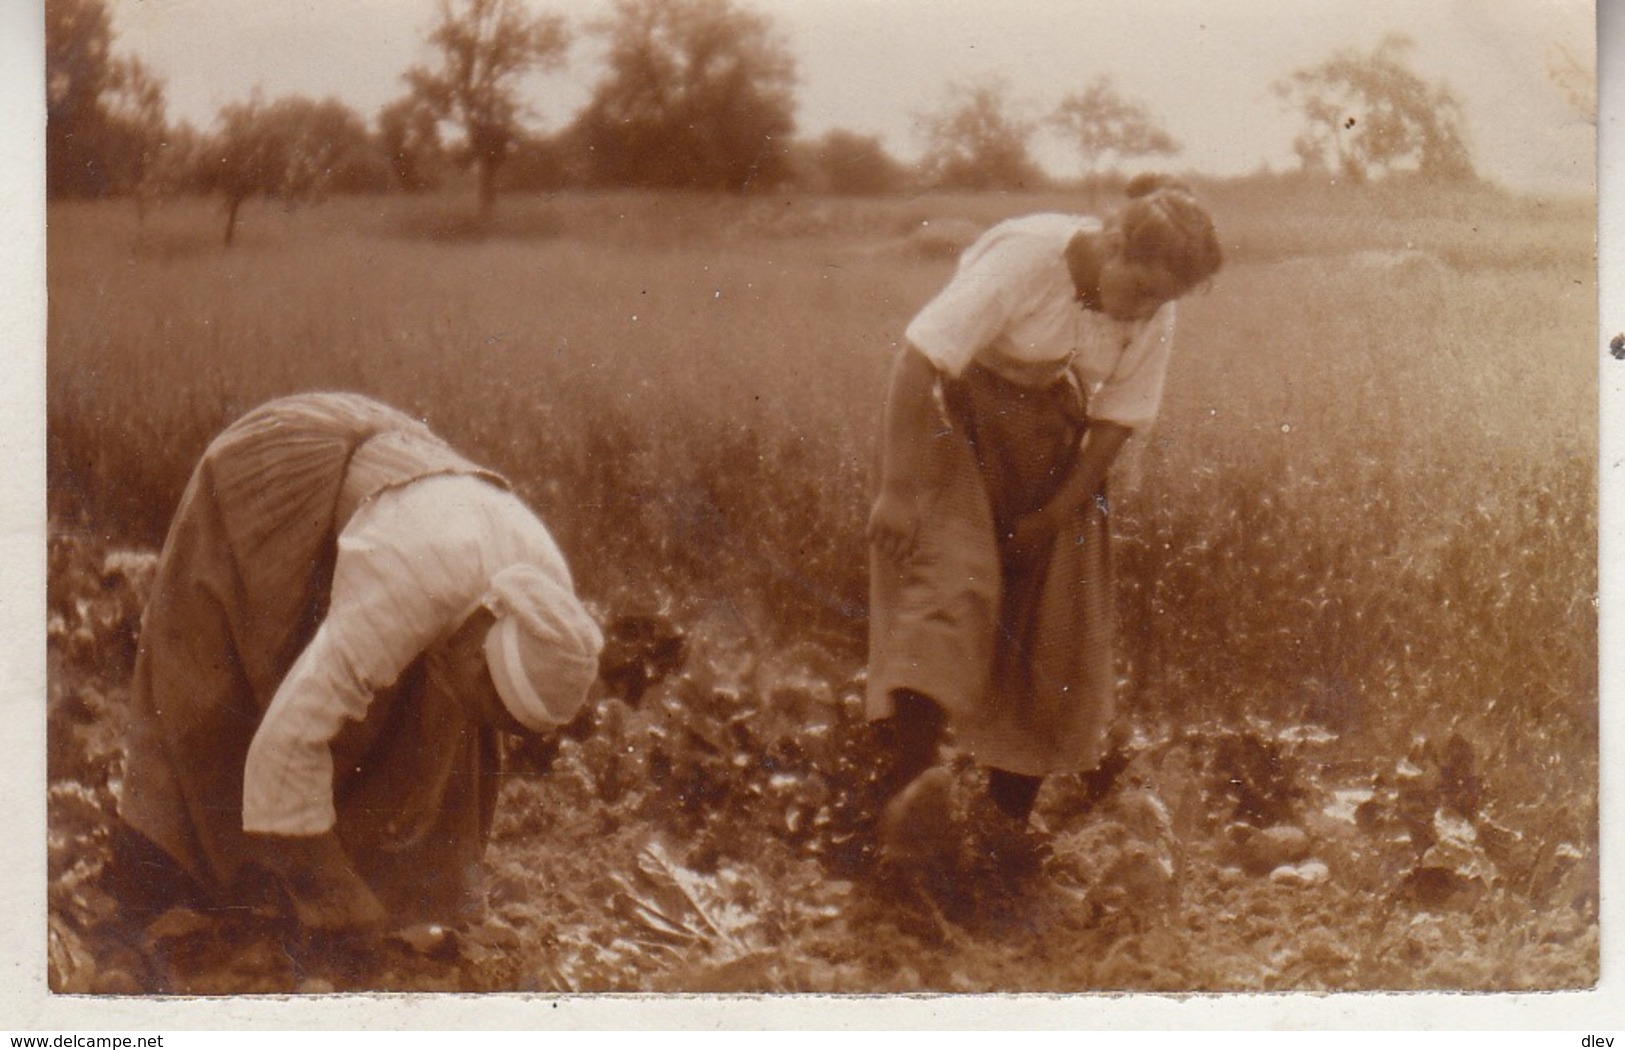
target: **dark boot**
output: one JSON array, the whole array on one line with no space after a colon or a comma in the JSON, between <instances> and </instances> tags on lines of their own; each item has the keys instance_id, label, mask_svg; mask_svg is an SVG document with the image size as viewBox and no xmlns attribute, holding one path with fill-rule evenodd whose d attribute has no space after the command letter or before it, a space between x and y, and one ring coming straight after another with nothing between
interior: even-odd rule
<instances>
[{"instance_id":1,"label":"dark boot","mask_svg":"<svg viewBox=\"0 0 1625 1050\"><path fill-rule=\"evenodd\" d=\"M1037 877L1051 853L1046 838L1030 827L1030 815L1042 784L1042 778L995 769L989 771L987 794L973 806L971 840L978 866L994 877L1018 883Z\"/></svg>"}]
</instances>

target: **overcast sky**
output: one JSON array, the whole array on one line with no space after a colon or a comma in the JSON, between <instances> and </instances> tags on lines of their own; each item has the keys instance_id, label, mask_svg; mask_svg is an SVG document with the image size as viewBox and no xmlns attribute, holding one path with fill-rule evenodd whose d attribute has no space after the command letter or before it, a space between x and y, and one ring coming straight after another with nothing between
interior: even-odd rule
<instances>
[{"instance_id":1,"label":"overcast sky","mask_svg":"<svg viewBox=\"0 0 1625 1050\"><path fill-rule=\"evenodd\" d=\"M1297 128L1270 91L1271 83L1293 69L1317 63L1342 46L1370 49L1386 32L1403 31L1417 42L1410 63L1424 78L1448 84L1464 102L1473 156L1484 174L1515 188L1590 187L1594 172L1595 6L1583 0L741 0L774 21L799 65L798 132L811 136L836 127L880 135L895 155L913 160L921 145L914 118L941 103L948 83L992 75L1006 77L1014 95L1038 114L1105 72L1124 94L1147 104L1185 149L1168 166L1227 175L1292 164L1289 144ZM257 86L270 98L289 93L342 99L368 119L402 91L401 72L429 56L424 41L436 0L110 0L118 49L139 55L167 81L170 115L207 128L222 105L245 98ZM542 128L558 127L576 113L598 76L592 39L580 32L568 69L531 85ZM611 0L532 0L533 8L558 12L577 28L611 9ZM1045 165L1063 175L1077 171L1074 159L1057 149L1041 148Z\"/></svg>"}]
</instances>

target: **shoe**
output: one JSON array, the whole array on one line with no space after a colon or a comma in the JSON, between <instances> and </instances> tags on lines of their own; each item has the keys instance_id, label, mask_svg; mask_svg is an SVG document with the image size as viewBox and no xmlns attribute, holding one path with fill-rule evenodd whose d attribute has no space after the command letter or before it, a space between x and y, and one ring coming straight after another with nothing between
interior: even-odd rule
<instances>
[{"instance_id":1,"label":"shoe","mask_svg":"<svg viewBox=\"0 0 1625 1050\"><path fill-rule=\"evenodd\" d=\"M1025 821L1018 821L984 797L974 807L971 841L977 865L990 874L1011 883L1025 882L1037 877L1052 854L1051 848L1045 837L1035 830Z\"/></svg>"},{"instance_id":2,"label":"shoe","mask_svg":"<svg viewBox=\"0 0 1625 1050\"><path fill-rule=\"evenodd\" d=\"M956 857L960 846L960 837L954 825L951 802L952 773L944 767L933 767L918 776L901 790L884 808L880 822L881 857L888 861L905 864L947 865Z\"/></svg>"}]
</instances>

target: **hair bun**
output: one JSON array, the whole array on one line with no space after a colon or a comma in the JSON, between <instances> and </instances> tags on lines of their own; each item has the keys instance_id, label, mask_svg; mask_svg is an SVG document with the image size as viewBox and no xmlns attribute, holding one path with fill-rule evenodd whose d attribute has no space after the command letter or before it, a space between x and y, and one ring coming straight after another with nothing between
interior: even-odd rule
<instances>
[{"instance_id":1,"label":"hair bun","mask_svg":"<svg viewBox=\"0 0 1625 1050\"><path fill-rule=\"evenodd\" d=\"M1131 199L1138 199L1160 191L1167 191L1183 193L1190 196L1195 195L1189 186L1181 180L1173 176L1160 173L1142 173L1131 178L1125 187L1125 195Z\"/></svg>"}]
</instances>

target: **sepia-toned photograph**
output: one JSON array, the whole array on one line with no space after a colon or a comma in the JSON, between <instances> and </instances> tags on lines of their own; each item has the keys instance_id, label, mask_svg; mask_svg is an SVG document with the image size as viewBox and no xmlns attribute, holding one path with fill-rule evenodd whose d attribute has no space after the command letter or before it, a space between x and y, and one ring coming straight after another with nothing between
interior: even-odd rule
<instances>
[{"instance_id":1,"label":"sepia-toned photograph","mask_svg":"<svg viewBox=\"0 0 1625 1050\"><path fill-rule=\"evenodd\" d=\"M1011 0L338 0L322 5L224 0L44 0L45 145L45 974L51 994L100 999L434 993L802 995L1588 991L1602 980L1599 694L1599 375L1625 348L1598 338L1597 7L1587 0Z\"/></svg>"}]
</instances>

